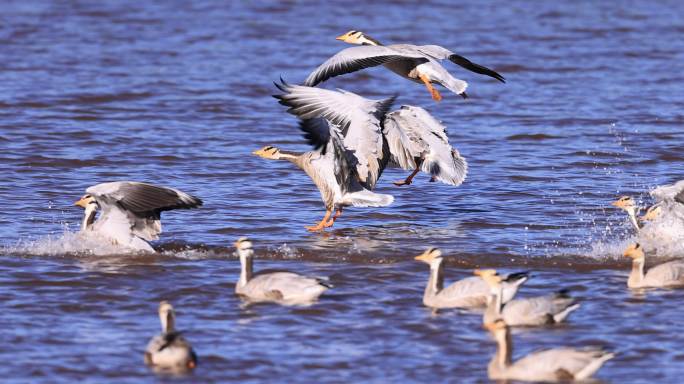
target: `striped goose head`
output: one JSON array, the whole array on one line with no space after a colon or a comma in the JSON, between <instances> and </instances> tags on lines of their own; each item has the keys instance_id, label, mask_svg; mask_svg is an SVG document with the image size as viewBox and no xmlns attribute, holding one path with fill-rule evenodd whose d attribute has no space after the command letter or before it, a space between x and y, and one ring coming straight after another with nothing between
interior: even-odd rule
<instances>
[{"instance_id":1,"label":"striped goose head","mask_svg":"<svg viewBox=\"0 0 684 384\"><path fill-rule=\"evenodd\" d=\"M253 256L254 252L252 246L252 242L246 237L240 237L234 244L237 250L237 252L241 259L246 258Z\"/></svg>"},{"instance_id":2,"label":"striped goose head","mask_svg":"<svg viewBox=\"0 0 684 384\"><path fill-rule=\"evenodd\" d=\"M502 278L495 269L476 269L474 272L475 275L480 277L487 283L490 288L496 288L502 282Z\"/></svg>"},{"instance_id":3,"label":"striped goose head","mask_svg":"<svg viewBox=\"0 0 684 384\"><path fill-rule=\"evenodd\" d=\"M253 152L253 154L266 159L276 160L281 159L281 153L279 149L275 147L271 146L266 146L262 148Z\"/></svg>"},{"instance_id":4,"label":"striped goose head","mask_svg":"<svg viewBox=\"0 0 684 384\"><path fill-rule=\"evenodd\" d=\"M78 201L74 202L74 206L79 206L85 209L86 208L91 204L97 205L97 203L93 197L89 194L84 194Z\"/></svg>"},{"instance_id":5,"label":"striped goose head","mask_svg":"<svg viewBox=\"0 0 684 384\"><path fill-rule=\"evenodd\" d=\"M161 301L159 305L158 312L160 320L163 333L172 333L175 329L175 315L173 307L168 301Z\"/></svg>"},{"instance_id":6,"label":"striped goose head","mask_svg":"<svg viewBox=\"0 0 684 384\"><path fill-rule=\"evenodd\" d=\"M431 264L436 261L441 261L442 257L442 252L437 248L428 248L425 252L413 258L415 259L415 260L424 262L428 264Z\"/></svg>"},{"instance_id":7,"label":"striped goose head","mask_svg":"<svg viewBox=\"0 0 684 384\"><path fill-rule=\"evenodd\" d=\"M624 210L627 210L636 208L636 204L632 198L628 196L623 196L610 204L614 206L620 208Z\"/></svg>"},{"instance_id":8,"label":"striped goose head","mask_svg":"<svg viewBox=\"0 0 684 384\"><path fill-rule=\"evenodd\" d=\"M641 217L642 220L647 221L653 221L662 213L662 209L660 205L654 205L650 207L649 207L645 214Z\"/></svg>"},{"instance_id":9,"label":"striped goose head","mask_svg":"<svg viewBox=\"0 0 684 384\"><path fill-rule=\"evenodd\" d=\"M623 256L632 258L634 260L643 260L645 257L644 250L643 252L643 247L638 243L634 243L627 247L628 248L624 251Z\"/></svg>"},{"instance_id":10,"label":"striped goose head","mask_svg":"<svg viewBox=\"0 0 684 384\"><path fill-rule=\"evenodd\" d=\"M342 41L347 43L361 45L373 45L377 46L382 45L378 41L374 39L360 31L352 30L335 38Z\"/></svg>"}]
</instances>

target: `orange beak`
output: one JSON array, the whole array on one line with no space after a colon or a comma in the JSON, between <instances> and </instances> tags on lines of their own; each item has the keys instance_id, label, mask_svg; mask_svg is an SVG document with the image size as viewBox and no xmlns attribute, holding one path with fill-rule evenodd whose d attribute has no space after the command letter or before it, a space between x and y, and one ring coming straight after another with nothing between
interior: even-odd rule
<instances>
[{"instance_id":1,"label":"orange beak","mask_svg":"<svg viewBox=\"0 0 684 384\"><path fill-rule=\"evenodd\" d=\"M345 34L341 35L337 37L336 36L336 40L339 40L344 41L346 39L347 35L348 34Z\"/></svg>"}]
</instances>

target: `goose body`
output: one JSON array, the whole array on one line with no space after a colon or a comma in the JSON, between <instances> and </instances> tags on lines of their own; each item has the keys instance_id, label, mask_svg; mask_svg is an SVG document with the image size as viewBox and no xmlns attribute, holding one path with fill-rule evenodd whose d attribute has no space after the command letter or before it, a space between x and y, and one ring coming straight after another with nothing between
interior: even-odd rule
<instances>
[{"instance_id":1,"label":"goose body","mask_svg":"<svg viewBox=\"0 0 684 384\"><path fill-rule=\"evenodd\" d=\"M645 271L645 256L643 248L640 244L636 243L628 247L624 253L624 256L632 258L632 269L628 278L627 284L629 288L647 288L670 287L680 287L684 286L684 260L676 260L657 265Z\"/></svg>"},{"instance_id":2,"label":"goose body","mask_svg":"<svg viewBox=\"0 0 684 384\"><path fill-rule=\"evenodd\" d=\"M491 293L487 301L487 306L483 316L483 323L490 323L501 317L509 326L538 326L563 322L569 314L581 306L563 290L547 295L528 298L510 299L506 301L502 301L503 289L503 278L493 269L477 270L475 272L488 287Z\"/></svg>"},{"instance_id":3,"label":"goose body","mask_svg":"<svg viewBox=\"0 0 684 384\"><path fill-rule=\"evenodd\" d=\"M153 252L155 251L148 242L159 239L159 235L162 231L160 212L176 209L187 209L202 206L202 200L178 190L145 183L129 181L122 181L98 184L88 188L85 195L73 204L84 208L84 216L81 227L81 232L86 235L91 235L127 250Z\"/></svg>"},{"instance_id":4,"label":"goose body","mask_svg":"<svg viewBox=\"0 0 684 384\"><path fill-rule=\"evenodd\" d=\"M490 69L474 63L462 56L456 54L443 47L435 45L429 45L395 44L386 46L360 31L352 30L336 39L352 44L356 44L360 46L342 50L322 64L308 76L304 84L310 86L314 86L332 77L379 65L383 65L400 76L414 82L425 84L435 101L441 100L441 95L431 84L438 84L463 97L467 97L465 92L468 85L465 81L455 78L440 64L440 60L448 60L471 71L492 77L505 83L503 76Z\"/></svg>"},{"instance_id":5,"label":"goose body","mask_svg":"<svg viewBox=\"0 0 684 384\"><path fill-rule=\"evenodd\" d=\"M326 208L326 214L318 224L307 228L316 231L332 226L346 206L369 207L381 207L391 204L394 198L390 195L372 192L385 168L390 165L414 170L413 175L397 185L409 184L418 171L423 170L435 179L451 185L459 185L466 177L467 163L454 148L449 145L445 128L422 108L407 106L387 115L394 98L377 101L366 99L350 92L329 90L304 86L291 85L284 83L276 85L283 93L275 96L284 105L289 107L288 112L300 117L300 128L314 149L305 153L286 152L272 146L266 146L254 152L259 157L274 160L287 160L304 170L318 188Z\"/></svg>"},{"instance_id":6,"label":"goose body","mask_svg":"<svg viewBox=\"0 0 684 384\"><path fill-rule=\"evenodd\" d=\"M578 349L565 347L545 350L534 352L516 361L512 361L513 346L509 328L503 319L498 319L493 322L485 324L485 328L489 330L497 342L497 351L488 366L488 377L493 380L514 380L534 382L561 382L586 380L595 374L607 360L613 358L614 354L598 348L588 348Z\"/></svg>"},{"instance_id":7,"label":"goose body","mask_svg":"<svg viewBox=\"0 0 684 384\"><path fill-rule=\"evenodd\" d=\"M181 333L175 330L175 316L173 308L167 301L161 301L159 308L159 315L162 327L162 333L152 338L148 344L144 356L145 363L156 370L180 372L196 368L197 362L197 356L190 344Z\"/></svg>"},{"instance_id":8,"label":"goose body","mask_svg":"<svg viewBox=\"0 0 684 384\"><path fill-rule=\"evenodd\" d=\"M443 260L441 251L435 248L430 248L422 254L414 258L430 265L430 276L423 297L423 304L428 307L439 309L452 308L471 308L484 307L490 294L490 289L488 285L478 277L468 277L453 283L447 287L443 287ZM503 300L508 301L514 296L518 289L528 278L527 272L522 272L509 275L503 285Z\"/></svg>"},{"instance_id":9,"label":"goose body","mask_svg":"<svg viewBox=\"0 0 684 384\"><path fill-rule=\"evenodd\" d=\"M253 273L253 254L252 243L246 238L240 238L235 244L241 263L241 273L235 289L236 294L253 303L264 302L273 302L288 305L307 305L316 301L331 286L318 278L304 276L293 272L285 271L264 271L260 273Z\"/></svg>"}]
</instances>

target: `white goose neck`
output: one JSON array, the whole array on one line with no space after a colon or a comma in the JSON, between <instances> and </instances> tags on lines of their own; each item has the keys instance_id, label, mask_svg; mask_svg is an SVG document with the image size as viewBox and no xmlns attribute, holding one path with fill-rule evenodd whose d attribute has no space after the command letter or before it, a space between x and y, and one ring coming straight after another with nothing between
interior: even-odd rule
<instances>
[{"instance_id":1,"label":"white goose neck","mask_svg":"<svg viewBox=\"0 0 684 384\"><path fill-rule=\"evenodd\" d=\"M253 250L240 250L239 253L241 268L240 279L239 277L238 285L242 287L246 285L251 279L253 275Z\"/></svg>"}]
</instances>

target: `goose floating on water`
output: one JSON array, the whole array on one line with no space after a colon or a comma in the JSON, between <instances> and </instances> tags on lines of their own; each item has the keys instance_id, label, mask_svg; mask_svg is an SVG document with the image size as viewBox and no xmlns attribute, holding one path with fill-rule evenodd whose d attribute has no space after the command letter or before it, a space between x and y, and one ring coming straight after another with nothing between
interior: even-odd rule
<instances>
[{"instance_id":1,"label":"goose floating on water","mask_svg":"<svg viewBox=\"0 0 684 384\"><path fill-rule=\"evenodd\" d=\"M527 298L513 299L503 303L503 279L494 269L475 270L475 274L480 277L491 289L492 294L488 299L487 306L483 318L483 323L490 323L499 318L503 318L508 326L537 326L563 322L569 314L580 307L576 300L568 296L566 291L562 290L549 295Z\"/></svg>"},{"instance_id":2,"label":"goose floating on water","mask_svg":"<svg viewBox=\"0 0 684 384\"><path fill-rule=\"evenodd\" d=\"M627 285L630 288L668 287L684 286L684 260L676 260L668 262L651 267L648 271L644 272L645 264L645 254L643 248L638 242L629 246L624 252L624 256L632 258L632 269L628 278Z\"/></svg>"},{"instance_id":3,"label":"goose floating on water","mask_svg":"<svg viewBox=\"0 0 684 384\"><path fill-rule=\"evenodd\" d=\"M157 186L145 183L129 181L119 181L99 184L89 187L84 196L73 204L81 207L85 210L81 228L81 232L95 234L113 243L129 250L155 252L148 241L157 240L159 235L162 231L160 216L161 212L176 209L186 209L199 207L204 203L198 198L175 189ZM100 211L99 217L95 219L98 211Z\"/></svg>"},{"instance_id":4,"label":"goose floating on water","mask_svg":"<svg viewBox=\"0 0 684 384\"><path fill-rule=\"evenodd\" d=\"M586 380L599 370L606 361L613 358L614 354L599 348L592 347L580 349L566 347L544 350L532 353L514 362L512 361L513 345L509 327L503 319L498 319L483 326L493 335L497 345L497 351L488 366L488 377L493 380L508 380L542 382L561 382Z\"/></svg>"},{"instance_id":5,"label":"goose floating on water","mask_svg":"<svg viewBox=\"0 0 684 384\"><path fill-rule=\"evenodd\" d=\"M447 308L473 308L486 306L491 289L482 279L474 276L462 279L444 288L443 265L442 252L436 248L430 248L413 259L426 263L430 266L430 276L424 292L423 301L424 306L438 309ZM530 277L527 272L509 274L502 282L503 301L507 302L512 299L519 288Z\"/></svg>"},{"instance_id":6,"label":"goose floating on water","mask_svg":"<svg viewBox=\"0 0 684 384\"><path fill-rule=\"evenodd\" d=\"M414 171L406 180L394 183L398 185L410 184L415 174L421 170L431 175L433 179L452 185L460 185L467 175L467 163L449 143L445 128L423 108L407 106L388 114L393 98L378 101L370 100L349 92L328 90L303 86L291 85L284 83L275 85L285 93L275 96L282 104L291 108L287 111L301 118L300 127L314 150L303 153L285 152L273 146L266 146L252 153L266 159L288 160L306 172L318 188L326 207L326 214L318 224L307 228L313 232L333 225L345 206L379 207L391 204L394 198L390 195L372 192L386 166L395 166Z\"/></svg>"},{"instance_id":7,"label":"goose floating on water","mask_svg":"<svg viewBox=\"0 0 684 384\"><path fill-rule=\"evenodd\" d=\"M253 252L251 240L243 236L234 243L241 262L241 273L235 289L235 293L251 302L273 302L288 305L308 305L315 301L332 286L320 278L308 277L287 271L271 271L253 272Z\"/></svg>"},{"instance_id":8,"label":"goose floating on water","mask_svg":"<svg viewBox=\"0 0 684 384\"><path fill-rule=\"evenodd\" d=\"M351 30L336 39L352 44L357 44L362 46L344 49L327 60L311 73L305 81L304 85L314 86L332 77L375 66L382 65L401 76L414 82L424 84L431 94L434 100L440 101L442 97L432 84L439 84L453 92L466 98L467 82L455 78L440 64L441 60L448 60L475 73L486 75L505 83L504 77L490 69L475 63L438 45L428 45L396 44L385 46L379 42L360 31Z\"/></svg>"},{"instance_id":9,"label":"goose floating on water","mask_svg":"<svg viewBox=\"0 0 684 384\"><path fill-rule=\"evenodd\" d=\"M175 314L172 305L166 301L161 301L158 310L162 333L152 338L148 344L144 357L145 364L157 370L165 371L181 372L196 368L197 362L197 356L188 341L175 328Z\"/></svg>"}]
</instances>

